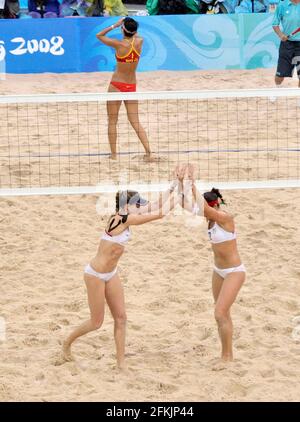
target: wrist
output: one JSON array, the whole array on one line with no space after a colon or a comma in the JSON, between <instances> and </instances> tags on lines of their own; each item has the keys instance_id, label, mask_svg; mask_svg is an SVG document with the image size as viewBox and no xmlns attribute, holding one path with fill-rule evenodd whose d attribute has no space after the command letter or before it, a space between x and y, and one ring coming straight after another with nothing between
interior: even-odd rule
<instances>
[{"instance_id":1,"label":"wrist","mask_svg":"<svg viewBox=\"0 0 300 422\"><path fill-rule=\"evenodd\" d=\"M169 189L170 193L174 192L174 191L178 184L178 183L177 179L176 181L173 181Z\"/></svg>"},{"instance_id":2,"label":"wrist","mask_svg":"<svg viewBox=\"0 0 300 422\"><path fill-rule=\"evenodd\" d=\"M112 31L115 27L114 24L113 24L110 26L110 27Z\"/></svg>"},{"instance_id":3,"label":"wrist","mask_svg":"<svg viewBox=\"0 0 300 422\"><path fill-rule=\"evenodd\" d=\"M192 181L190 180L185 180L183 186L183 192L187 193L188 192L192 189Z\"/></svg>"}]
</instances>

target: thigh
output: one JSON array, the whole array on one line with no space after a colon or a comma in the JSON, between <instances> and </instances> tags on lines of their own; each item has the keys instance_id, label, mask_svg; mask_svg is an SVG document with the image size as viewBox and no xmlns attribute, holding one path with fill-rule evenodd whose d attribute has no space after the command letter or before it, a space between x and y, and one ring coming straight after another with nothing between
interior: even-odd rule
<instances>
[{"instance_id":1,"label":"thigh","mask_svg":"<svg viewBox=\"0 0 300 422\"><path fill-rule=\"evenodd\" d=\"M136 100L126 100L124 101L126 108L128 117L133 119L137 121L138 119L138 101Z\"/></svg>"},{"instance_id":2,"label":"thigh","mask_svg":"<svg viewBox=\"0 0 300 422\"><path fill-rule=\"evenodd\" d=\"M108 92L120 92L120 90L110 83L108 88Z\"/></svg>"},{"instance_id":3,"label":"thigh","mask_svg":"<svg viewBox=\"0 0 300 422\"><path fill-rule=\"evenodd\" d=\"M105 293L105 283L101 280L94 276L84 273L84 279L87 289L88 298L88 302L92 318L93 316L98 317L104 315Z\"/></svg>"},{"instance_id":4,"label":"thigh","mask_svg":"<svg viewBox=\"0 0 300 422\"><path fill-rule=\"evenodd\" d=\"M245 272L234 272L227 275L222 284L216 303L216 307L225 311L228 312L231 306L234 302L237 296L239 291L243 284L245 280L245 276L246 276Z\"/></svg>"},{"instance_id":5,"label":"thigh","mask_svg":"<svg viewBox=\"0 0 300 422\"><path fill-rule=\"evenodd\" d=\"M118 116L122 101L107 101L107 109L108 117L110 118L114 118L116 121L118 117Z\"/></svg>"},{"instance_id":6,"label":"thigh","mask_svg":"<svg viewBox=\"0 0 300 422\"><path fill-rule=\"evenodd\" d=\"M216 303L220 292L221 290L224 279L218 274L214 271L213 270L212 279L212 291L214 299L215 304Z\"/></svg>"},{"instance_id":7,"label":"thigh","mask_svg":"<svg viewBox=\"0 0 300 422\"><path fill-rule=\"evenodd\" d=\"M113 117L117 118L122 102L123 101L107 101L107 110L109 117ZM119 92L119 90L117 88L110 84L108 90L108 92Z\"/></svg>"},{"instance_id":8,"label":"thigh","mask_svg":"<svg viewBox=\"0 0 300 422\"><path fill-rule=\"evenodd\" d=\"M125 315L125 304L124 291L123 286L119 277L117 273L113 278L106 283L105 288L105 295L107 303L114 318L115 317L120 317Z\"/></svg>"}]
</instances>

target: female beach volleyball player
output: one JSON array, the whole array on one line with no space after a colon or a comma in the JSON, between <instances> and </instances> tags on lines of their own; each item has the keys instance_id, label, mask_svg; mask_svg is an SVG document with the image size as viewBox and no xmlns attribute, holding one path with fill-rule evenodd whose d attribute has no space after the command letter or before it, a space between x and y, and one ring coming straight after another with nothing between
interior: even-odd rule
<instances>
[{"instance_id":1,"label":"female beach volleyball player","mask_svg":"<svg viewBox=\"0 0 300 422\"><path fill-rule=\"evenodd\" d=\"M204 202L194 183L194 168L190 165L186 167L190 183L186 184L191 187L192 191L194 204L187 198L187 190L180 179L179 192L182 196L180 203L182 206L195 214L199 214L201 207L208 222L208 235L214 256L214 262L212 280L212 290L215 303L215 317L218 327L219 334L222 345L221 359L225 361L229 361L233 360L232 341L233 326L230 314L230 309L236 298L238 293L244 282L246 274L244 266L241 261L237 246L234 218L219 207L225 203L218 189L213 189L209 192L204 192Z\"/></svg>"},{"instance_id":2,"label":"female beach volleyball player","mask_svg":"<svg viewBox=\"0 0 300 422\"><path fill-rule=\"evenodd\" d=\"M108 92L136 92L136 71L141 53L143 43L143 39L137 35L138 23L133 18L126 17L119 20L116 24L104 29L97 34L97 38L106 45L114 48L117 65L109 85ZM143 146L145 151L144 159L149 162L158 160L152 156L147 136L145 131L139 121L138 100L124 100L128 118L129 121L135 131ZM117 158L116 148L117 136L117 124L119 111L122 101L107 101L108 123L108 136L111 150L111 154L110 158L114 160ZM112 30L121 26L123 36L122 40L107 37L106 34Z\"/></svg>"},{"instance_id":3,"label":"female beach volleyball player","mask_svg":"<svg viewBox=\"0 0 300 422\"><path fill-rule=\"evenodd\" d=\"M84 270L84 280L87 288L88 300L90 311L90 319L86 321L73 331L63 344L63 352L65 360L71 360L71 345L77 338L101 327L104 317L105 299L109 307L114 320L114 333L116 348L117 366L124 369L126 312L125 309L123 288L117 270L118 262L124 251L126 244L130 238L130 226L144 224L161 218L176 205L172 194L178 183L176 179L172 184L169 190L160 195L159 200L151 203L141 198L138 192L132 191L122 191L117 193L116 198L116 211L109 219L104 233L101 238L97 253Z\"/></svg>"}]
</instances>

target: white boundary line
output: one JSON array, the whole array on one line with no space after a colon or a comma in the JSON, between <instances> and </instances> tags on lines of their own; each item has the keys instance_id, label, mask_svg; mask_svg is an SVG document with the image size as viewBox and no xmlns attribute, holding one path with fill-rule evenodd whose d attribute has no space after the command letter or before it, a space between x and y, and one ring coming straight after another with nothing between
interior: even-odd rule
<instances>
[{"instance_id":1,"label":"white boundary line","mask_svg":"<svg viewBox=\"0 0 300 422\"><path fill-rule=\"evenodd\" d=\"M75 195L90 194L113 193L119 190L136 190L143 193L152 192L159 192L168 189L170 183L166 182L165 183L151 184L138 184L116 185L103 185L93 186L71 187L26 188L4 189L0 189L0 196L25 196L48 195ZM210 182L196 181L196 184L199 190L209 190L213 187L216 187L222 190L232 190L255 189L300 188L300 180L271 180L267 181L221 182Z\"/></svg>"},{"instance_id":2,"label":"white boundary line","mask_svg":"<svg viewBox=\"0 0 300 422\"><path fill-rule=\"evenodd\" d=\"M100 102L112 100L131 100L157 100L180 99L197 99L220 98L234 98L257 97L300 97L300 92L299 88L271 88L267 89L258 89L222 90L210 90L188 91L164 91L117 93L113 92L107 93L89 93L67 94L45 94L41 95L37 94L27 95L0 95L0 104L35 103L64 102Z\"/></svg>"}]
</instances>

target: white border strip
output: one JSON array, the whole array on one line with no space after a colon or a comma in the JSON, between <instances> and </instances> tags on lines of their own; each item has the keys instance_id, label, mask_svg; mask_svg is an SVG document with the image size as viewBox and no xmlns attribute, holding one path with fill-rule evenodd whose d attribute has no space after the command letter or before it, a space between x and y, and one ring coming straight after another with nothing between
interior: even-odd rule
<instances>
[{"instance_id":1,"label":"white border strip","mask_svg":"<svg viewBox=\"0 0 300 422\"><path fill-rule=\"evenodd\" d=\"M150 184L138 184L116 185L103 185L93 186L71 187L32 188L0 189L0 196L28 196L51 195L76 195L89 194L110 193L114 193L118 190L125 190L130 189L145 193L150 192L159 192L168 189L170 182L164 182L166 183ZM232 190L255 189L300 188L300 180L271 180L267 181L221 182L210 182L196 181L196 184L199 190L209 190L213 187L216 187L222 190Z\"/></svg>"},{"instance_id":2,"label":"white border strip","mask_svg":"<svg viewBox=\"0 0 300 422\"><path fill-rule=\"evenodd\" d=\"M89 93L69 94L17 95L0 95L0 104L36 103L79 102L100 102L112 100L161 100L192 99L227 98L263 97L270 97L270 100L279 97L300 97L300 90L296 88L271 88L267 89L215 90L183 91L164 91L116 93L115 92L105 93Z\"/></svg>"}]
</instances>

